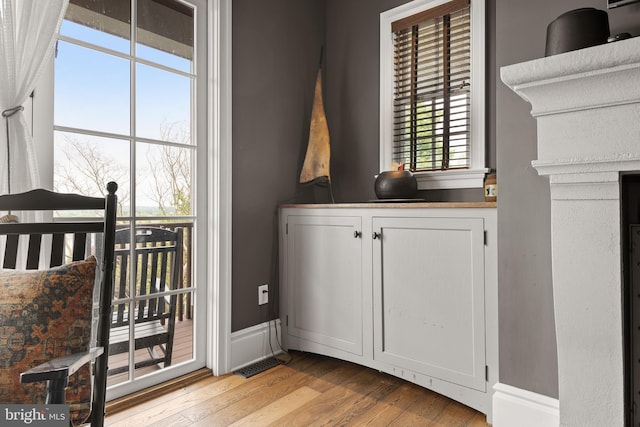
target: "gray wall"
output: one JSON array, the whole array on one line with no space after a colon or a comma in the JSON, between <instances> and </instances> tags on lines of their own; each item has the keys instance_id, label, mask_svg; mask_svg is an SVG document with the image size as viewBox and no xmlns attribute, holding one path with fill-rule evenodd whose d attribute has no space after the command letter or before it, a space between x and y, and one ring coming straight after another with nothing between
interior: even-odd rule
<instances>
[{"instance_id":1,"label":"gray wall","mask_svg":"<svg viewBox=\"0 0 640 427\"><path fill-rule=\"evenodd\" d=\"M332 179L336 198L338 202L363 201L375 198L374 189L374 175L378 173L379 151L379 108L379 13L403 3L407 0L326 0L326 41L327 46L326 83L326 96L327 118L330 127L332 158Z\"/></svg>"},{"instance_id":2,"label":"gray wall","mask_svg":"<svg viewBox=\"0 0 640 427\"><path fill-rule=\"evenodd\" d=\"M277 312L277 289L271 285L270 305L257 306L257 288L261 283L275 283L274 218L279 202L295 199L307 201L306 190L297 187L298 176L306 145L314 84L325 30L323 0L233 0L233 9L233 77L232 89L233 115L233 157L232 296L232 332L255 325L274 317Z\"/></svg>"},{"instance_id":3,"label":"gray wall","mask_svg":"<svg viewBox=\"0 0 640 427\"><path fill-rule=\"evenodd\" d=\"M548 7L524 1L496 0L496 34L495 49L497 69L496 98L496 131L499 196L498 220L499 262L499 298L500 382L557 398L557 360L551 279L550 228L550 209L548 181L537 174L530 164L536 157L536 123L529 113L531 107L502 84L499 79L499 66L544 56L546 25L558 16L561 9L570 10L571 6L550 1Z\"/></svg>"},{"instance_id":4,"label":"gray wall","mask_svg":"<svg viewBox=\"0 0 640 427\"><path fill-rule=\"evenodd\" d=\"M257 324L275 316L275 304L259 310L257 303L257 285L269 281L278 282L273 272L273 215L279 201L327 202L327 189L302 187L296 184L306 146L311 102L320 46L325 45L324 83L326 112L331 135L332 157L332 178L336 202L363 201L373 198L373 176L378 169L379 13L404 3L408 0L234 0L233 5L233 145L233 300L232 327L234 331ZM565 11L581 7L605 8L605 0L539 0L487 0L488 121L487 165L498 170L499 196L499 260L500 382L557 398L557 370L551 277L549 193L547 180L538 176L529 163L536 157L536 130L529 106L501 83L498 76L500 66L543 57L547 24ZM640 7L628 6L609 12L613 33L628 31L636 36L640 31ZM427 200L482 200L482 193L478 190L424 192Z\"/></svg>"}]
</instances>

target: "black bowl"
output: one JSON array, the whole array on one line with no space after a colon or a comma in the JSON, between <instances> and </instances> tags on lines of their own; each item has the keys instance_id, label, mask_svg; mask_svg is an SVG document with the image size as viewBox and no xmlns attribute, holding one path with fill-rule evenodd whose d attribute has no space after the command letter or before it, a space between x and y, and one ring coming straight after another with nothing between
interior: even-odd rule
<instances>
[{"instance_id":1,"label":"black bowl","mask_svg":"<svg viewBox=\"0 0 640 427\"><path fill-rule=\"evenodd\" d=\"M415 198L417 191L417 182L415 177L410 170L400 170L398 171L386 171L379 174L376 179L375 184L375 194L380 199L404 199Z\"/></svg>"}]
</instances>

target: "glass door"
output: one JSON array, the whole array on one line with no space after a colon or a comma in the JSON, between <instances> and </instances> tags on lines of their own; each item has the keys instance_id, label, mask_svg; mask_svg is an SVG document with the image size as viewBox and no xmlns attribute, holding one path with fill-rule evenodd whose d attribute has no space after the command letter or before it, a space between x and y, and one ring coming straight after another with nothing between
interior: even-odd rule
<instances>
[{"instance_id":1,"label":"glass door","mask_svg":"<svg viewBox=\"0 0 640 427\"><path fill-rule=\"evenodd\" d=\"M112 347L109 358L109 398L121 396L204 366L204 343L204 313L199 303L204 301L206 266L204 262L206 245L198 239L198 228L206 226L206 193L196 188L206 185L206 14L206 0L71 0L56 47L54 89L54 189L60 191L102 196L107 181L116 181L119 186L118 227L132 239L120 246L130 253L117 261L112 330ZM181 234L177 263L162 248L176 241L133 243L153 228ZM145 339L151 328L168 338L161 342Z\"/></svg>"}]
</instances>

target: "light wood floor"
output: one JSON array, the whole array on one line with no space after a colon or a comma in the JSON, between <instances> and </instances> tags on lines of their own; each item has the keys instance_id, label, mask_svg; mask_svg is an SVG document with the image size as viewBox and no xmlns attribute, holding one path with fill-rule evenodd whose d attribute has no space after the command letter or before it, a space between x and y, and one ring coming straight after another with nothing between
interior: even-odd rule
<instances>
[{"instance_id":1,"label":"light wood floor","mask_svg":"<svg viewBox=\"0 0 640 427\"><path fill-rule=\"evenodd\" d=\"M293 361L287 365L280 365L247 379L233 374L217 377L210 377L131 408L108 416L105 424L112 427L133 426L255 426L388 426L486 427L485 416L477 411L423 388L386 374L350 363L308 353L292 352Z\"/></svg>"}]
</instances>

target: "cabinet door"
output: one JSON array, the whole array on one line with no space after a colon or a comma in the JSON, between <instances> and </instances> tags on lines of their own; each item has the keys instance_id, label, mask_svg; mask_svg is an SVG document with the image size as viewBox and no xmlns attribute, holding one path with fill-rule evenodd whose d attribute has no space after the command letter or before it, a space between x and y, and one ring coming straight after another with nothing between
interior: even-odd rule
<instances>
[{"instance_id":1,"label":"cabinet door","mask_svg":"<svg viewBox=\"0 0 640 427\"><path fill-rule=\"evenodd\" d=\"M374 218L373 231L378 233L373 244L374 286L374 359L422 374L479 390L485 391L484 276L484 230L482 218Z\"/></svg>"},{"instance_id":2,"label":"cabinet door","mask_svg":"<svg viewBox=\"0 0 640 427\"><path fill-rule=\"evenodd\" d=\"M361 218L355 217L288 216L287 224L286 281L288 334L358 355L362 355L362 277Z\"/></svg>"}]
</instances>

